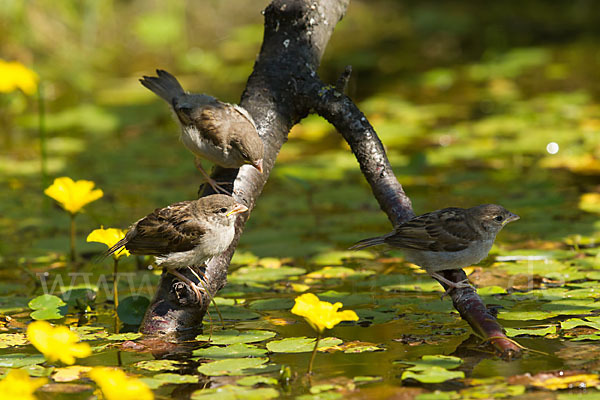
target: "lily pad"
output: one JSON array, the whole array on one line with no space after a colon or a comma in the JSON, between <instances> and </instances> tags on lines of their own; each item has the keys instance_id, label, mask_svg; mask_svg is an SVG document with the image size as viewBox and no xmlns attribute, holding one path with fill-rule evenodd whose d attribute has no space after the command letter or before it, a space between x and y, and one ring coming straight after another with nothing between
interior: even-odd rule
<instances>
[{"instance_id":1,"label":"lily pad","mask_svg":"<svg viewBox=\"0 0 600 400\"><path fill-rule=\"evenodd\" d=\"M146 296L132 295L125 298L119 301L119 305L117 311L119 318L125 325L139 325L142 321L144 314L150 303L150 301Z\"/></svg>"},{"instance_id":2,"label":"lily pad","mask_svg":"<svg viewBox=\"0 0 600 400\"><path fill-rule=\"evenodd\" d=\"M140 380L144 381L147 384L153 389L161 386L167 384L181 384L198 383L199 377L195 375L183 375L172 373L160 373L148 378L141 378Z\"/></svg>"},{"instance_id":3,"label":"lily pad","mask_svg":"<svg viewBox=\"0 0 600 400\"><path fill-rule=\"evenodd\" d=\"M180 362L173 360L162 359L164 360L154 360L140 361L134 364L133 363L134 367L151 371L173 371L181 369Z\"/></svg>"},{"instance_id":4,"label":"lily pad","mask_svg":"<svg viewBox=\"0 0 600 400\"><path fill-rule=\"evenodd\" d=\"M588 321L584 319L577 318L573 318L563 321L561 321L561 329L565 329L566 330L574 328L580 326L585 326L592 327L592 328L600 330L600 321Z\"/></svg>"},{"instance_id":5,"label":"lily pad","mask_svg":"<svg viewBox=\"0 0 600 400\"><path fill-rule=\"evenodd\" d=\"M113 334L109 335L105 338L108 340L116 341L120 341L135 340L143 336L141 333L135 332L127 332L129 333Z\"/></svg>"},{"instance_id":6,"label":"lily pad","mask_svg":"<svg viewBox=\"0 0 600 400\"><path fill-rule=\"evenodd\" d=\"M463 378L465 376L463 371L450 371L444 368L433 366L428 369L424 371L416 371L408 370L403 372L401 376L401 380L412 379L416 380L422 383L441 383L449 380Z\"/></svg>"},{"instance_id":7,"label":"lily pad","mask_svg":"<svg viewBox=\"0 0 600 400\"><path fill-rule=\"evenodd\" d=\"M260 330L256 330L240 331L234 329L230 330L226 330L212 333L212 336L204 334L196 336L195 340L202 341L209 341L213 344L218 345L226 345L238 343L253 343L266 340L276 336L275 332Z\"/></svg>"},{"instance_id":8,"label":"lily pad","mask_svg":"<svg viewBox=\"0 0 600 400\"><path fill-rule=\"evenodd\" d=\"M278 391L272 388L250 388L241 386L225 385L214 389L204 389L193 392L191 396L191 400L257 400L278 398L280 395Z\"/></svg>"},{"instance_id":9,"label":"lily pad","mask_svg":"<svg viewBox=\"0 0 600 400\"><path fill-rule=\"evenodd\" d=\"M205 358L218 359L245 357L257 357L264 356L267 351L256 347L257 346L240 343L236 343L225 347L213 346L192 351L194 356L199 356Z\"/></svg>"},{"instance_id":10,"label":"lily pad","mask_svg":"<svg viewBox=\"0 0 600 400\"><path fill-rule=\"evenodd\" d=\"M363 250L364 251L330 251L321 253L313 257L310 261L315 264L320 265L342 265L345 259L356 258L373 259L376 257L372 252Z\"/></svg>"},{"instance_id":11,"label":"lily pad","mask_svg":"<svg viewBox=\"0 0 600 400\"><path fill-rule=\"evenodd\" d=\"M20 353L14 353L10 354L7 354L0 356L0 367L16 368L43 363L45 360L44 356L40 354L39 355L35 355Z\"/></svg>"},{"instance_id":12,"label":"lily pad","mask_svg":"<svg viewBox=\"0 0 600 400\"><path fill-rule=\"evenodd\" d=\"M557 330L556 326L552 325L544 328L536 329L527 329L505 328L506 334L509 337L513 337L525 335L530 336L544 336L550 334L555 334Z\"/></svg>"},{"instance_id":13,"label":"lily pad","mask_svg":"<svg viewBox=\"0 0 600 400\"><path fill-rule=\"evenodd\" d=\"M76 289L71 289L61 294L61 297L68 306L74 309L81 311L88 311L94 303L97 295L95 291L91 289L87 288L74 288Z\"/></svg>"},{"instance_id":14,"label":"lily pad","mask_svg":"<svg viewBox=\"0 0 600 400\"><path fill-rule=\"evenodd\" d=\"M268 362L268 358L232 358L230 359L226 359L205 363L198 367L199 372L207 376L240 375L251 373L258 368L264 368L266 363Z\"/></svg>"},{"instance_id":15,"label":"lily pad","mask_svg":"<svg viewBox=\"0 0 600 400\"><path fill-rule=\"evenodd\" d=\"M44 294L36 297L29 302L28 305L30 309L34 310L30 316L36 320L50 320L63 318L67 313L68 308L63 300L56 296L48 294Z\"/></svg>"},{"instance_id":16,"label":"lily pad","mask_svg":"<svg viewBox=\"0 0 600 400\"><path fill-rule=\"evenodd\" d=\"M270 377L263 376L259 375L255 375L253 376L247 376L240 379L236 381L236 385L247 386L253 386L257 384L272 385L277 385L278 383L277 379Z\"/></svg>"},{"instance_id":17,"label":"lily pad","mask_svg":"<svg viewBox=\"0 0 600 400\"><path fill-rule=\"evenodd\" d=\"M438 355L424 355L421 360L411 361L395 361L394 364L412 364L413 366L407 369L414 371L421 371L426 370L431 367L438 367L448 369L453 369L459 366L463 363L463 360L457 357L452 356Z\"/></svg>"},{"instance_id":18,"label":"lily pad","mask_svg":"<svg viewBox=\"0 0 600 400\"><path fill-rule=\"evenodd\" d=\"M234 321L238 321L253 320L260 318L260 314L253 311L251 311L240 305L238 306L233 306L226 305L218 307L224 320ZM214 307L210 307L209 309L214 319L217 314ZM205 324L208 320L208 318L205 318Z\"/></svg>"},{"instance_id":19,"label":"lily pad","mask_svg":"<svg viewBox=\"0 0 600 400\"><path fill-rule=\"evenodd\" d=\"M263 299L254 301L250 304L250 308L254 310L261 311L284 310L288 310L292 308L294 304L294 300L287 298L273 298L271 299Z\"/></svg>"},{"instance_id":20,"label":"lily pad","mask_svg":"<svg viewBox=\"0 0 600 400\"><path fill-rule=\"evenodd\" d=\"M293 353L310 352L313 350L316 338L298 337L291 337L280 340L275 340L267 343L267 349L272 352L277 353ZM319 341L318 349L334 346L341 344L343 341L337 338L331 337L324 338Z\"/></svg>"},{"instance_id":21,"label":"lily pad","mask_svg":"<svg viewBox=\"0 0 600 400\"><path fill-rule=\"evenodd\" d=\"M0 348L5 348L17 346L22 345L26 345L28 342L24 334L18 333L2 333L0 336Z\"/></svg>"},{"instance_id":22,"label":"lily pad","mask_svg":"<svg viewBox=\"0 0 600 400\"><path fill-rule=\"evenodd\" d=\"M354 270L356 269L340 266L333 267L327 266L319 270L314 271L306 275L306 278L319 279L326 278L324 279L334 278L338 278L342 279L347 278L363 278L372 275L376 274L376 272L371 270Z\"/></svg>"},{"instance_id":23,"label":"lily pad","mask_svg":"<svg viewBox=\"0 0 600 400\"><path fill-rule=\"evenodd\" d=\"M292 276L302 275L306 273L306 270L302 268L296 267L283 266L278 268L267 268L259 266L254 267L242 267L235 271L228 277L228 281L234 284L242 284L250 282L273 282L286 279Z\"/></svg>"}]
</instances>

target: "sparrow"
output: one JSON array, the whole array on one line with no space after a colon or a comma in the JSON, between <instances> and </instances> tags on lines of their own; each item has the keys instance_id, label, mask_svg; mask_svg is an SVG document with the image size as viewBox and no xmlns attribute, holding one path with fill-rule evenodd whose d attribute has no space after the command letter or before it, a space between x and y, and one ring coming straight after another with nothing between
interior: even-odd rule
<instances>
[{"instance_id":1,"label":"sparrow","mask_svg":"<svg viewBox=\"0 0 600 400\"><path fill-rule=\"evenodd\" d=\"M458 269L480 262L487 256L499 231L508 223L518 220L520 217L499 205L491 204L484 204L467 209L452 207L439 210L417 216L396 227L393 232L382 236L365 239L358 242L350 248L355 250L382 244L401 249L408 261L421 267L431 276L446 284L451 288L471 287L466 281L456 283L448 280L436 272L447 270Z\"/></svg>"},{"instance_id":2,"label":"sparrow","mask_svg":"<svg viewBox=\"0 0 600 400\"><path fill-rule=\"evenodd\" d=\"M231 196L220 194L214 194L191 201L184 201L175 203L163 208L158 208L148 215L131 225L128 231L122 239L106 251L105 256L109 256L123 247L133 254L140 255L155 255L157 265L164 268L169 272L188 285L197 296L201 299L201 289L192 281L180 273L179 269L202 264L225 251L232 242L235 232L234 224L237 214L247 211L247 207L235 201ZM192 272L202 282L193 269L189 268Z\"/></svg>"},{"instance_id":3,"label":"sparrow","mask_svg":"<svg viewBox=\"0 0 600 400\"><path fill-rule=\"evenodd\" d=\"M183 143L196 157L195 164L206 180L216 192L229 193L210 177L200 164L200 159L206 159L224 168L239 168L245 164L250 164L262 173L263 169L263 142L258 134L254 120L246 110L238 105L226 103L206 94L192 94L185 91L175 77L166 71L157 69L157 77L143 76L140 80L141 84L169 103L177 117L181 130L181 139Z\"/></svg>"}]
</instances>

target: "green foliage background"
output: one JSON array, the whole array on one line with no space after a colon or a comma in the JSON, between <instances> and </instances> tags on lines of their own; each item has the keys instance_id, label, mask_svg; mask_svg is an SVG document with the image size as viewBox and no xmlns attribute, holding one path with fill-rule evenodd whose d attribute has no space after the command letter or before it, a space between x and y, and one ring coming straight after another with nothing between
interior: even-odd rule
<instances>
[{"instance_id":1,"label":"green foliage background","mask_svg":"<svg viewBox=\"0 0 600 400\"><path fill-rule=\"evenodd\" d=\"M329 43L319 74L332 83L348 63L354 67L348 93L361 107L384 142L395 171L418 213L449 206L469 206L486 202L500 203L523 218L503 231L492 253L505 257L532 255L547 258L551 263L494 262L492 268L478 269L474 279L482 286L496 285L528 292L522 296L489 294L488 302L505 304L507 326L528 327L527 319L537 321L581 312L596 313L595 296L587 291L597 282L600 199L600 3L592 1L505 1L501 2L353 0ZM40 75L46 112L49 175L93 180L106 193L102 199L87 206L85 215L78 216L78 247L85 261L84 270L101 275L106 267L87 262L103 249L97 244L83 242L88 233L99 226L123 228L155 208L195 196L200 179L190 155L178 141L178 129L166 105L138 83L138 78L161 67L177 75L189 91L210 93L226 101L238 102L261 45L264 1L48 1L0 0L0 58L21 61ZM246 229L231 268L240 268L223 294L251 299L272 297L273 283L331 265L378 272L364 287L342 274L301 280L319 291L341 286L356 296L379 291L378 307L356 310L370 321L388 321L389 304L406 301L415 314L414 297L424 296L431 301L424 322L439 319L457 329L465 328L429 291L388 298L389 291L413 290L411 271L392 251L392 258L360 259L343 251L356 240L390 230L343 139L324 120L311 115L292 131ZM41 193L50 182L41 176L37 100L18 93L0 94L0 277L0 293L41 294L37 273L66 274L64 255L68 248L68 217ZM562 346L554 341L560 359L538 359L539 363L512 365L496 373L505 376L567 365L575 345ZM404 344L389 344L393 354L415 359L428 352L450 353L459 343L446 330L444 340L420 352ZM258 270L252 289L243 288L245 268L275 264L302 270L271 276ZM399 332L388 325L364 340L386 343ZM133 272L148 260L123 260L123 270ZM569 290L579 290L579 304L567 303ZM335 296L331 298L364 306L363 299ZM400 325L419 333L418 318ZM547 292L567 282L576 282L562 292ZM547 144L557 142L559 153L549 154ZM527 344L544 348L549 343L540 339ZM490 376L480 364L474 375ZM352 369L368 376L370 369L363 366ZM287 357L278 361L294 364L298 360ZM292 335L291 328L283 327L279 333Z\"/></svg>"}]
</instances>

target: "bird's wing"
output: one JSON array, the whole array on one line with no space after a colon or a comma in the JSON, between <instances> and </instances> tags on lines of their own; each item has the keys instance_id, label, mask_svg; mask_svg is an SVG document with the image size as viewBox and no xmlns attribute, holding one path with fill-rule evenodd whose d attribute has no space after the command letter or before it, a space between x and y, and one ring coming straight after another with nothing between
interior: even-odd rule
<instances>
[{"instance_id":1,"label":"bird's wing","mask_svg":"<svg viewBox=\"0 0 600 400\"><path fill-rule=\"evenodd\" d=\"M206 229L198 218L193 215L191 211L190 202L180 202L164 208L156 210L144 218L138 221L131 237L127 242L125 246L129 251L135 254L156 255L162 255L174 252L179 252L191 250L197 245L202 236L206 234Z\"/></svg>"},{"instance_id":2,"label":"bird's wing","mask_svg":"<svg viewBox=\"0 0 600 400\"><path fill-rule=\"evenodd\" d=\"M194 116L194 122L197 127L199 132L204 138L209 140L214 144L223 148L227 146L229 141L228 139L231 122L231 112L227 110L227 106L231 107L232 106L219 102L208 104L198 109L198 111Z\"/></svg>"},{"instance_id":3,"label":"bird's wing","mask_svg":"<svg viewBox=\"0 0 600 400\"><path fill-rule=\"evenodd\" d=\"M240 106L233 104L233 109L251 124L254 128L256 131L256 125L252 117L246 109Z\"/></svg>"},{"instance_id":4,"label":"bird's wing","mask_svg":"<svg viewBox=\"0 0 600 400\"><path fill-rule=\"evenodd\" d=\"M479 234L467 223L465 210L458 208L449 208L421 215L397 227L394 234L386 238L386 243L394 247L430 251L437 251L454 252L463 250L467 248L471 242L477 240Z\"/></svg>"}]
</instances>

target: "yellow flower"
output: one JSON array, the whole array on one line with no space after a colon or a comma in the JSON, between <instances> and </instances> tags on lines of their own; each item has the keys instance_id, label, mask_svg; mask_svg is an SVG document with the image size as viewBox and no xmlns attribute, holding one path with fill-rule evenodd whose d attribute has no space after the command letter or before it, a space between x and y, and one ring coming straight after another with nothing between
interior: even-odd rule
<instances>
[{"instance_id":1,"label":"yellow flower","mask_svg":"<svg viewBox=\"0 0 600 400\"><path fill-rule=\"evenodd\" d=\"M119 240L123 239L125 235L125 231L121 229L113 228L104 229L102 226L100 229L95 229L89 234L87 238L87 242L97 242L102 243L106 245L110 248L116 244ZM112 255L117 259L124 255L129 256L130 255L129 251L124 248L121 249Z\"/></svg>"},{"instance_id":2,"label":"yellow flower","mask_svg":"<svg viewBox=\"0 0 600 400\"><path fill-rule=\"evenodd\" d=\"M79 343L79 339L78 335L65 326L60 326L54 327L49 323L45 321L37 321L29 324L27 331L27 337L31 344L39 350L45 356L48 361L53 361L60 360L65 364L70 365L74 363L76 358L83 358L91 355L91 347L86 343Z\"/></svg>"},{"instance_id":3,"label":"yellow flower","mask_svg":"<svg viewBox=\"0 0 600 400\"><path fill-rule=\"evenodd\" d=\"M19 62L15 61L9 62L0 59L0 92L4 92L6 93L11 92L17 89L21 89L25 93L29 95L34 94L37 89L39 78L36 73Z\"/></svg>"},{"instance_id":4,"label":"yellow flower","mask_svg":"<svg viewBox=\"0 0 600 400\"><path fill-rule=\"evenodd\" d=\"M72 214L79 212L85 205L102 197L103 193L101 189L92 190L95 184L93 181L79 180L75 182L70 177L61 177L55 179L52 185L45 189L44 193L59 202L64 209Z\"/></svg>"},{"instance_id":5,"label":"yellow flower","mask_svg":"<svg viewBox=\"0 0 600 400\"><path fill-rule=\"evenodd\" d=\"M0 383L0 398L5 399L33 400L37 399L33 394L37 389L47 383L47 378L31 379L25 370L17 369L12 369Z\"/></svg>"},{"instance_id":6,"label":"yellow flower","mask_svg":"<svg viewBox=\"0 0 600 400\"><path fill-rule=\"evenodd\" d=\"M311 293L307 293L297 297L296 296L294 308L290 311L295 314L304 317L309 324L317 331L321 334L326 328L330 329L342 321L355 321L359 319L355 312L351 310L336 311L344 305L338 301L334 304L324 301L320 301L318 297Z\"/></svg>"},{"instance_id":7,"label":"yellow flower","mask_svg":"<svg viewBox=\"0 0 600 400\"><path fill-rule=\"evenodd\" d=\"M120 369L104 367L94 367L89 374L90 378L94 380L99 386L106 400L151 400L155 397L150 389L145 383L134 377L129 377Z\"/></svg>"}]
</instances>

